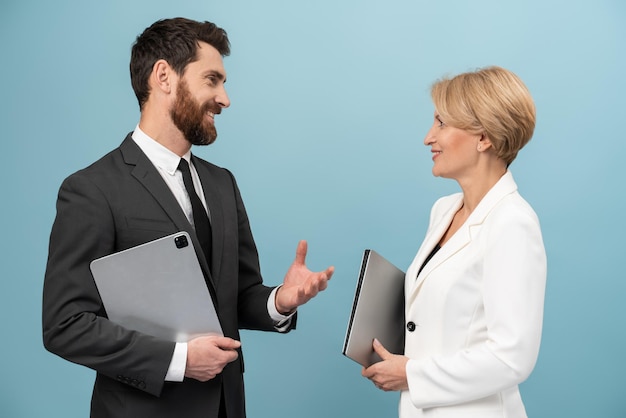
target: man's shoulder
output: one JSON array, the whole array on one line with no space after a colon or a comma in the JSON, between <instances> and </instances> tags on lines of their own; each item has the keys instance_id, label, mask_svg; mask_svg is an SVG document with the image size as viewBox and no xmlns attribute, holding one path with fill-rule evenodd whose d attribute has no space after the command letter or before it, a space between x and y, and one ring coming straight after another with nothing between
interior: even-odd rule
<instances>
[{"instance_id":1,"label":"man's shoulder","mask_svg":"<svg viewBox=\"0 0 626 418\"><path fill-rule=\"evenodd\" d=\"M117 166L121 167L125 165L122 151L122 147L126 141L124 141L121 145L111 150L90 164L74 172L67 177L66 180L76 177L87 177L91 179L105 178L113 176L120 171L113 168Z\"/></svg>"},{"instance_id":2,"label":"man's shoulder","mask_svg":"<svg viewBox=\"0 0 626 418\"><path fill-rule=\"evenodd\" d=\"M192 153L192 160L195 165L199 164L207 168L214 170L226 170L225 168L218 165L214 163L210 162L194 153Z\"/></svg>"},{"instance_id":3,"label":"man's shoulder","mask_svg":"<svg viewBox=\"0 0 626 418\"><path fill-rule=\"evenodd\" d=\"M208 161L192 153L193 157L193 163L196 168L196 170L200 172L204 170L208 171L211 175L218 176L224 176L232 178L234 177L232 173L229 169L222 167L214 163Z\"/></svg>"},{"instance_id":4,"label":"man's shoulder","mask_svg":"<svg viewBox=\"0 0 626 418\"><path fill-rule=\"evenodd\" d=\"M73 174L93 175L105 171L109 171L111 166L119 163L122 159L122 154L119 147L110 151L95 161L83 168L77 171Z\"/></svg>"}]
</instances>

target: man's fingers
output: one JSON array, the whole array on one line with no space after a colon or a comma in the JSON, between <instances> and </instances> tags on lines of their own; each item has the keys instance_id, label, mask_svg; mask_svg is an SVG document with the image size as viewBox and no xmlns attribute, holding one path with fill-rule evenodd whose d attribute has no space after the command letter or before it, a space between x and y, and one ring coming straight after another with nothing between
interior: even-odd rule
<instances>
[{"instance_id":1,"label":"man's fingers","mask_svg":"<svg viewBox=\"0 0 626 418\"><path fill-rule=\"evenodd\" d=\"M307 253L308 247L307 241L303 240L302 240L298 242L296 253L295 264L305 264L305 261Z\"/></svg>"},{"instance_id":2,"label":"man's fingers","mask_svg":"<svg viewBox=\"0 0 626 418\"><path fill-rule=\"evenodd\" d=\"M326 273L327 280L330 280L334 272L334 266L331 266L325 270L325 275Z\"/></svg>"},{"instance_id":3,"label":"man's fingers","mask_svg":"<svg viewBox=\"0 0 626 418\"><path fill-rule=\"evenodd\" d=\"M215 340L215 342L216 346L222 349L227 350L231 350L236 349L241 347L241 342L228 337L221 337Z\"/></svg>"}]
</instances>

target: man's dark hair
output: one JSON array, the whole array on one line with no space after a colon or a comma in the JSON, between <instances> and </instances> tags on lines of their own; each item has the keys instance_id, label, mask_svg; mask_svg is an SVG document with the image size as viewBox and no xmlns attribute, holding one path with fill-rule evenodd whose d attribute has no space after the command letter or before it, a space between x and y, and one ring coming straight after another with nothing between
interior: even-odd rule
<instances>
[{"instance_id":1,"label":"man's dark hair","mask_svg":"<svg viewBox=\"0 0 626 418\"><path fill-rule=\"evenodd\" d=\"M223 29L208 21L200 22L184 18L169 19L159 20L146 29L137 38L132 47L130 66L131 83L141 109L147 100L150 92L148 81L154 65L159 60L164 58L177 74L182 75L187 65L197 59L197 51L199 47L199 42L204 42L214 47L223 57L230 54L230 44L226 33Z\"/></svg>"}]
</instances>

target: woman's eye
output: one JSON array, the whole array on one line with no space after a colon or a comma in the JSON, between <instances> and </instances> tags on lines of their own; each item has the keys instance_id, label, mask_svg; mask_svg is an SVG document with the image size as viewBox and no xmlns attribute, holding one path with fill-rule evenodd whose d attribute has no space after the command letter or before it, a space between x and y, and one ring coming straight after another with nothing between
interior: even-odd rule
<instances>
[{"instance_id":1,"label":"woman's eye","mask_svg":"<svg viewBox=\"0 0 626 418\"><path fill-rule=\"evenodd\" d=\"M438 126L441 128L443 128L445 125L443 121L438 117L440 116L437 116L436 119L438 122Z\"/></svg>"}]
</instances>

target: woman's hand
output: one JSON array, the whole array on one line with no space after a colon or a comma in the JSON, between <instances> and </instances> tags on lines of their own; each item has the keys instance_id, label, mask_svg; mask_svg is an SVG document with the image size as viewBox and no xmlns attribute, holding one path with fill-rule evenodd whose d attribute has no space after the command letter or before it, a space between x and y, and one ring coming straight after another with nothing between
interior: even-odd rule
<instances>
[{"instance_id":1,"label":"woman's hand","mask_svg":"<svg viewBox=\"0 0 626 418\"><path fill-rule=\"evenodd\" d=\"M393 354L386 350L382 344L376 339L374 339L373 346L374 350L382 359L382 361L374 364L367 368L362 368L362 375L370 380L380 389L384 391L399 391L408 389L408 384L406 374L406 365L409 359L406 356Z\"/></svg>"}]
</instances>

